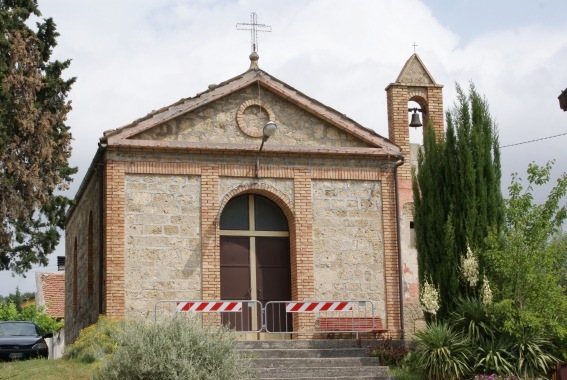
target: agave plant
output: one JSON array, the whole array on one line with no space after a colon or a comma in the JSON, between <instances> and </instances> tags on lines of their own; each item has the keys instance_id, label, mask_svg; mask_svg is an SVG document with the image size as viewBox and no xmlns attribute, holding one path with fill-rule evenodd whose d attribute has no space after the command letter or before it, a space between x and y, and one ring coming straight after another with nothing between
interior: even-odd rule
<instances>
[{"instance_id":1,"label":"agave plant","mask_svg":"<svg viewBox=\"0 0 567 380\"><path fill-rule=\"evenodd\" d=\"M460 379L465 377L471 373L471 369L467 361L472 357L472 353L468 339L459 332L455 331L445 323L434 323L429 325L426 329L417 333L415 337L415 363L416 367L427 379L434 380L443 380Z\"/></svg>"}]
</instances>

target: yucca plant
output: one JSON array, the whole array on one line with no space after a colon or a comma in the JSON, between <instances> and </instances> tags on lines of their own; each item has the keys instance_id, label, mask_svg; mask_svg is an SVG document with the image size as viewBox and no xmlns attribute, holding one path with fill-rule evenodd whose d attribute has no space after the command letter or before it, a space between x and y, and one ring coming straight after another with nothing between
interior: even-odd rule
<instances>
[{"instance_id":1,"label":"yucca plant","mask_svg":"<svg viewBox=\"0 0 567 380\"><path fill-rule=\"evenodd\" d=\"M499 338L484 340L476 350L476 355L475 372L480 373L487 373L501 375L509 375L515 373L514 362L510 351L512 347L512 343L508 336L500 336Z\"/></svg>"},{"instance_id":2,"label":"yucca plant","mask_svg":"<svg viewBox=\"0 0 567 380\"><path fill-rule=\"evenodd\" d=\"M486 307L479 298L462 298L457 301L455 310L450 314L449 322L457 331L461 331L473 343L478 344L485 339L492 339L494 336L495 328L487 312Z\"/></svg>"},{"instance_id":3,"label":"yucca plant","mask_svg":"<svg viewBox=\"0 0 567 380\"><path fill-rule=\"evenodd\" d=\"M445 323L432 323L424 330L417 333L415 337L415 350L414 352L416 369L429 380L451 380L464 378L472 372L468 362L472 355L472 351L468 339L459 332L455 331Z\"/></svg>"},{"instance_id":4,"label":"yucca plant","mask_svg":"<svg viewBox=\"0 0 567 380\"><path fill-rule=\"evenodd\" d=\"M519 336L514 338L512 349L512 355L514 355L516 360L516 373L521 377L526 378L542 376L547 376L554 364L560 361L550 353L554 352L552 342L530 331L525 331Z\"/></svg>"}]
</instances>

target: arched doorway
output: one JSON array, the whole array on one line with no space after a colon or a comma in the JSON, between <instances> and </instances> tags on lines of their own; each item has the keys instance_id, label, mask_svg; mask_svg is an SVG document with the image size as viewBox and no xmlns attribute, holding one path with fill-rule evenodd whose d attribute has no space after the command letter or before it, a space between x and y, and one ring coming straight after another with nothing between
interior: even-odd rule
<instances>
[{"instance_id":1,"label":"arched doorway","mask_svg":"<svg viewBox=\"0 0 567 380\"><path fill-rule=\"evenodd\" d=\"M282 210L272 200L257 194L244 194L231 199L223 209L220 220L220 256L221 300L255 300L265 304L270 301L286 301L291 299L291 277L289 231L288 222ZM282 312L269 311L274 315L267 315L266 322L269 331L286 332L291 330L292 322L286 320L285 308L271 308L271 310L282 310ZM252 317L234 324L233 328L253 331L262 328L259 310Z\"/></svg>"}]
</instances>

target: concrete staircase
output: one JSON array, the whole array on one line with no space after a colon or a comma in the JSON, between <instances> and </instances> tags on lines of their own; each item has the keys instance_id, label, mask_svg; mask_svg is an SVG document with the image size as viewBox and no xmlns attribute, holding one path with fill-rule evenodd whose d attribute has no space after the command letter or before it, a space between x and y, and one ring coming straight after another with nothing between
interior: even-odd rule
<instances>
[{"instance_id":1,"label":"concrete staircase","mask_svg":"<svg viewBox=\"0 0 567 380\"><path fill-rule=\"evenodd\" d=\"M356 340L293 340L271 341L243 341L237 342L237 349L249 356L259 379L281 380L285 379L304 380L334 380L345 379L384 380L388 379L388 367L380 366L378 359L369 357L367 348L363 340L360 348Z\"/></svg>"}]
</instances>

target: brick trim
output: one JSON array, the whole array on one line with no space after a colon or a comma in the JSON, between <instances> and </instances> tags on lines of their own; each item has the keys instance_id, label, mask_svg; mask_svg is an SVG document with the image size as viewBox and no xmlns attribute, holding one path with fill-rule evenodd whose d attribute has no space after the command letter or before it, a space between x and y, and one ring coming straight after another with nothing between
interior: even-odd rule
<instances>
[{"instance_id":1,"label":"brick trim","mask_svg":"<svg viewBox=\"0 0 567 380\"><path fill-rule=\"evenodd\" d=\"M262 195L276 203L282 210L287 219L290 230L290 238L292 234L291 228L292 224L295 225L295 217L293 209L293 203L285 194L269 184L263 183L257 183L253 184L243 184L236 187L231 190L224 195L220 203L216 219L216 224L220 225L220 217L225 206L231 199L239 195L250 193Z\"/></svg>"},{"instance_id":2,"label":"brick trim","mask_svg":"<svg viewBox=\"0 0 567 380\"><path fill-rule=\"evenodd\" d=\"M297 172L308 171L310 178L315 179L333 179L356 180L371 180L380 181L384 172L389 170L382 169L352 168L304 168L284 167L264 166L260 165L258 174L260 178L294 178ZM146 174L201 175L203 168L211 167L211 165L204 164L186 163L144 161L140 162L129 162L125 163L125 174ZM236 177L255 177L255 165L214 165L219 176Z\"/></svg>"},{"instance_id":3,"label":"brick trim","mask_svg":"<svg viewBox=\"0 0 567 380\"><path fill-rule=\"evenodd\" d=\"M105 280L106 300L106 313L109 317L118 318L123 318L125 310L125 283L124 279L125 263L125 183L125 166L123 162L115 161L107 161L105 168L105 185L104 194L105 198L104 219L106 232L104 242L106 276Z\"/></svg>"},{"instance_id":4,"label":"brick trim","mask_svg":"<svg viewBox=\"0 0 567 380\"><path fill-rule=\"evenodd\" d=\"M244 113L247 108L254 106L258 106L268 114L268 118L270 122L275 122L275 115L270 106L265 102L259 100L251 99L243 102L239 108L236 113L236 121L238 126L242 132L251 137L263 137L263 129L254 129L247 125L244 119Z\"/></svg>"}]
</instances>

